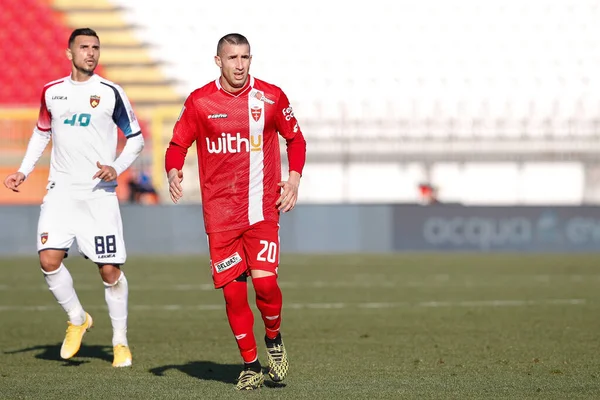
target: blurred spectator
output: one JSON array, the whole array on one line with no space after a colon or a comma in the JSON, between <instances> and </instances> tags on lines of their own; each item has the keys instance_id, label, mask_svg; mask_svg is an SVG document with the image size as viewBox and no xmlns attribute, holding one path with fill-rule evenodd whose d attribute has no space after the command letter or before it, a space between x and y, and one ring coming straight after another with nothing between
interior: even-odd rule
<instances>
[{"instance_id":1,"label":"blurred spectator","mask_svg":"<svg viewBox=\"0 0 600 400\"><path fill-rule=\"evenodd\" d=\"M438 193L437 187L436 187L429 183L422 183L418 185L420 194L421 204L425 205L438 204L439 202L437 195Z\"/></svg>"},{"instance_id":2,"label":"blurred spectator","mask_svg":"<svg viewBox=\"0 0 600 400\"><path fill-rule=\"evenodd\" d=\"M144 170L139 170L136 172L132 173L128 182L129 190L129 202L136 204L157 204L159 201L158 195L152 183L151 178Z\"/></svg>"}]
</instances>

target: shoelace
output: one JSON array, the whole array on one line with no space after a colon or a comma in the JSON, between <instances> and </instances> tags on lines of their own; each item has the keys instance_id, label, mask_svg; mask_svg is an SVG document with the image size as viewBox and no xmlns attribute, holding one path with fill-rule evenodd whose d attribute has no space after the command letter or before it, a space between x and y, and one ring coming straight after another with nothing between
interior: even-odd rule
<instances>
[{"instance_id":1,"label":"shoelace","mask_svg":"<svg viewBox=\"0 0 600 400\"><path fill-rule=\"evenodd\" d=\"M120 346L116 346L114 350L114 355L117 357L125 356L127 348L125 346L119 345Z\"/></svg>"},{"instance_id":2,"label":"shoelace","mask_svg":"<svg viewBox=\"0 0 600 400\"><path fill-rule=\"evenodd\" d=\"M243 371L242 371L238 379L240 383L246 383L250 381L257 373L253 371L249 370L245 370Z\"/></svg>"},{"instance_id":3,"label":"shoelace","mask_svg":"<svg viewBox=\"0 0 600 400\"><path fill-rule=\"evenodd\" d=\"M69 325L66 331L66 342L69 342L75 340L75 339L78 335L78 327L74 325Z\"/></svg>"},{"instance_id":4,"label":"shoelace","mask_svg":"<svg viewBox=\"0 0 600 400\"><path fill-rule=\"evenodd\" d=\"M279 363L281 363L283 359L283 346L281 345L274 345L273 347L269 347L268 350L269 355L270 355L274 362Z\"/></svg>"}]
</instances>

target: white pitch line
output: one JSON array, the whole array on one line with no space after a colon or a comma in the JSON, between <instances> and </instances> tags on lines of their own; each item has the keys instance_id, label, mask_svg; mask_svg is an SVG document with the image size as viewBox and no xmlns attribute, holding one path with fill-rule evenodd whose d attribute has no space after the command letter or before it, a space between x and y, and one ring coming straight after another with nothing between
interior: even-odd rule
<instances>
[{"instance_id":1,"label":"white pitch line","mask_svg":"<svg viewBox=\"0 0 600 400\"><path fill-rule=\"evenodd\" d=\"M467 307L475 308L486 307L517 307L559 305L586 305L586 299L547 299L545 300L483 300L479 301L475 300L471 301L432 301L412 303L406 302L378 302L356 303L296 303L284 304L284 308L291 309L343 309L347 308L374 309L407 308L444 308ZM130 305L129 309L135 311L208 311L223 310L225 305L199 305L193 306L176 304L156 305L135 305ZM13 306L0 306L0 312L15 311L41 311L58 310L59 306L55 305ZM85 306L86 310L106 310L106 306L91 305L93 306Z\"/></svg>"},{"instance_id":2,"label":"white pitch line","mask_svg":"<svg viewBox=\"0 0 600 400\"><path fill-rule=\"evenodd\" d=\"M554 281L558 282L559 278L552 279L547 275L533 275L516 279L504 277L491 281L487 280L478 280L467 277L450 279L447 275L434 275L429 279L413 280L409 279L396 281L373 280L321 281L302 282L280 281L279 284L282 289L296 290L311 289L369 289L426 288L462 287L473 288L516 286L524 287L539 286L548 286ZM174 291L178 292L195 291L215 291L213 283L156 285L152 284L140 284L130 283L129 290L138 292L149 291L163 292ZM600 275L583 276L579 275L571 275L564 277L560 277L560 283L584 284L600 281ZM0 284L0 291L48 291L47 285L41 284L32 285L12 285ZM104 288L99 280L93 283L89 282L76 283L75 288L78 292L98 290Z\"/></svg>"}]
</instances>

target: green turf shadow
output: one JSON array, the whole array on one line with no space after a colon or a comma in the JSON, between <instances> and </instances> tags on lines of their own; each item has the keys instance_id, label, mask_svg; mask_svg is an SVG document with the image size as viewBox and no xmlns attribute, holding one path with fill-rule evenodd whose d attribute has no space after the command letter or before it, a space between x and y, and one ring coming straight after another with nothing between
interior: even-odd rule
<instances>
[{"instance_id":1,"label":"green turf shadow","mask_svg":"<svg viewBox=\"0 0 600 400\"><path fill-rule=\"evenodd\" d=\"M7 355L30 352L38 352L34 357L42 360L63 362L63 366L78 366L90 362L89 360L81 360L87 358L98 359L109 362L112 362L112 349L110 346L98 345L88 345L82 344L80 349L74 358L67 360L61 359L60 354L61 342L56 344L41 345L10 351L3 352Z\"/></svg>"}]
</instances>

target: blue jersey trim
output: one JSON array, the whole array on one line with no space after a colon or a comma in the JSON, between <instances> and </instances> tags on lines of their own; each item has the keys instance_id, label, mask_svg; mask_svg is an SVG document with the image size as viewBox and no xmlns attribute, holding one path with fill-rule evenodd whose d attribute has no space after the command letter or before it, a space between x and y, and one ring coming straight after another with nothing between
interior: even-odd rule
<instances>
[{"instance_id":1,"label":"blue jersey trim","mask_svg":"<svg viewBox=\"0 0 600 400\"><path fill-rule=\"evenodd\" d=\"M115 87L108 84L104 82L100 82L103 84L111 88L115 95L115 104L113 113L112 118L115 123L122 131L126 137L130 137L132 131L128 113L121 96L119 92Z\"/></svg>"}]
</instances>

